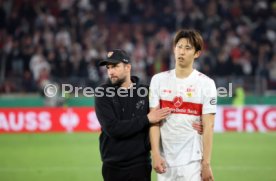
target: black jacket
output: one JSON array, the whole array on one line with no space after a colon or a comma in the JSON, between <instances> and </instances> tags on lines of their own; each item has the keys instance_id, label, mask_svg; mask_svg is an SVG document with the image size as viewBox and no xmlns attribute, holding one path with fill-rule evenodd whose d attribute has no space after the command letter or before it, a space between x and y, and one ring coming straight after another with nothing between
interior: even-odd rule
<instances>
[{"instance_id":1,"label":"black jacket","mask_svg":"<svg viewBox=\"0 0 276 181\"><path fill-rule=\"evenodd\" d=\"M109 88L115 92L120 88L114 87L110 83L106 83L99 86L97 89L104 90L106 96L102 96L96 93L95 97L95 102L96 114L102 128L102 131L100 137L100 151L102 160L104 164L115 167L126 168L133 167L144 164L150 164L150 154L149 131L149 121L147 117L147 114L149 110L148 94L148 86L139 84L139 79L136 77L131 77L132 82L136 84L132 87L133 94L130 93L131 89L127 89L127 97L119 97L117 93L112 98L111 94L108 94L107 88ZM137 90L140 89L138 92L144 96L137 96Z\"/></svg>"}]
</instances>

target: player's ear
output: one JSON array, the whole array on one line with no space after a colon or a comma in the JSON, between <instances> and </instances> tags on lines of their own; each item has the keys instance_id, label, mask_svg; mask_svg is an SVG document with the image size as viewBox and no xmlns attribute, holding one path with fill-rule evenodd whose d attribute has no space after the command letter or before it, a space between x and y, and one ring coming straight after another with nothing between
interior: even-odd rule
<instances>
[{"instance_id":1,"label":"player's ear","mask_svg":"<svg viewBox=\"0 0 276 181\"><path fill-rule=\"evenodd\" d=\"M200 51L196 51L195 54L195 59L196 59L201 55L201 51L199 50Z\"/></svg>"},{"instance_id":2,"label":"player's ear","mask_svg":"<svg viewBox=\"0 0 276 181\"><path fill-rule=\"evenodd\" d=\"M175 54L176 48L177 47L173 45L172 48L171 48L174 55L175 57L176 52Z\"/></svg>"},{"instance_id":3,"label":"player's ear","mask_svg":"<svg viewBox=\"0 0 276 181\"><path fill-rule=\"evenodd\" d=\"M131 64L125 64L125 68L130 71L131 71Z\"/></svg>"}]
</instances>

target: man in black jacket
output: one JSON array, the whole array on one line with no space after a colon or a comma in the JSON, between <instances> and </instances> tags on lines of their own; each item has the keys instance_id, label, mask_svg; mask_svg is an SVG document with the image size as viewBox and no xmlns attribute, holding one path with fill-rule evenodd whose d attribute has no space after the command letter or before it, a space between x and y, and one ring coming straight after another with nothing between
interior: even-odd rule
<instances>
[{"instance_id":1,"label":"man in black jacket","mask_svg":"<svg viewBox=\"0 0 276 181\"><path fill-rule=\"evenodd\" d=\"M109 79L107 82L97 87L95 102L96 114L101 125L102 129L100 137L100 150L103 163L102 170L102 174L105 181L151 181L151 163L150 154L149 131L150 124L154 124L167 117L170 113L169 108L157 109L149 113L148 86L140 84L138 77L131 76L131 68L129 56L122 50L117 49L107 53L107 58L100 63L100 66L106 66Z\"/></svg>"}]
</instances>

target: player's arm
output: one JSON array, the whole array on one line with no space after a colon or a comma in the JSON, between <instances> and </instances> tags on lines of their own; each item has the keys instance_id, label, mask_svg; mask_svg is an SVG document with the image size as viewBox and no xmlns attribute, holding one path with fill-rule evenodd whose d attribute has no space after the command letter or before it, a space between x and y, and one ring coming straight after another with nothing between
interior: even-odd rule
<instances>
[{"instance_id":1,"label":"player's arm","mask_svg":"<svg viewBox=\"0 0 276 181\"><path fill-rule=\"evenodd\" d=\"M193 121L192 126L198 133L198 134L202 135L203 133L203 127L202 122L194 122Z\"/></svg>"},{"instance_id":2,"label":"player's arm","mask_svg":"<svg viewBox=\"0 0 276 181\"><path fill-rule=\"evenodd\" d=\"M160 152L160 124L158 123L156 124L152 124L150 127L150 136L151 150L153 162L153 166L154 170L158 173L164 173L166 168L165 166L165 162L163 158L161 157ZM155 108L153 109L152 107L151 112L155 110Z\"/></svg>"},{"instance_id":3,"label":"player's arm","mask_svg":"<svg viewBox=\"0 0 276 181\"><path fill-rule=\"evenodd\" d=\"M160 128L159 123L155 124L151 124L150 129L150 140L152 152L153 166L153 167L157 173L164 173L165 171L165 162L163 158L161 157L160 152ZM157 75L156 75L152 77L150 85L150 92L149 101L151 109L150 108L150 113L154 113L155 111L159 109L159 105L160 97L159 92L160 94L160 81Z\"/></svg>"},{"instance_id":4,"label":"player's arm","mask_svg":"<svg viewBox=\"0 0 276 181\"><path fill-rule=\"evenodd\" d=\"M213 136L214 123L215 119L217 94L215 83L213 80L203 82L206 84L202 87L209 88L203 94L203 104L202 115L203 133L202 138L203 136L203 150L202 171L202 179L203 181L208 180L208 181L212 180L213 181L214 179L211 167L211 156L212 152Z\"/></svg>"},{"instance_id":5,"label":"player's arm","mask_svg":"<svg viewBox=\"0 0 276 181\"><path fill-rule=\"evenodd\" d=\"M214 179L211 167L211 156L212 152L213 136L213 130L214 126L215 114L204 114L202 115L203 131L203 151L202 170L202 181L209 180L207 181L214 180Z\"/></svg>"},{"instance_id":6,"label":"player's arm","mask_svg":"<svg viewBox=\"0 0 276 181\"><path fill-rule=\"evenodd\" d=\"M113 105L112 98L110 97L100 96L96 96L95 99L95 106L96 114L102 129L107 134L111 137L116 138L123 138L131 136L136 134L143 130L144 128L149 127L150 124L158 122L166 117L170 112L169 108L163 109L158 109L148 114L140 115L136 115L136 116L129 119L122 119L117 115Z\"/></svg>"}]
</instances>

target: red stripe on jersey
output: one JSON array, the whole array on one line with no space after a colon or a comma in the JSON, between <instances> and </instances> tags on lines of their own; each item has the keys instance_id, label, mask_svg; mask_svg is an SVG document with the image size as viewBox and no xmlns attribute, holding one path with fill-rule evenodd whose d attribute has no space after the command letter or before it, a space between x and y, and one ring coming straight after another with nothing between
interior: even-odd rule
<instances>
[{"instance_id":1,"label":"red stripe on jersey","mask_svg":"<svg viewBox=\"0 0 276 181\"><path fill-rule=\"evenodd\" d=\"M177 114L186 114L190 115L201 116L202 114L202 104L187 102L182 102L182 104L180 106L176 107L174 102L165 100L160 100L160 106L161 108L165 108L168 107L172 109L172 113Z\"/></svg>"}]
</instances>

